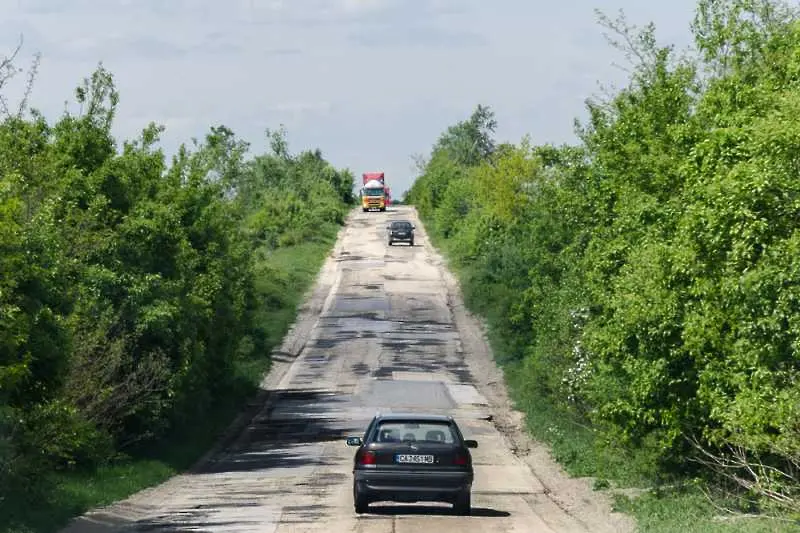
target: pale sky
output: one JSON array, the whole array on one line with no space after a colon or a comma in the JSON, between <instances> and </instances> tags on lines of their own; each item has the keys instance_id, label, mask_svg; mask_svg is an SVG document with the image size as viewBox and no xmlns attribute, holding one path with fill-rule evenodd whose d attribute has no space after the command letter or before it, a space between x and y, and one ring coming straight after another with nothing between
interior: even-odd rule
<instances>
[{"instance_id":1,"label":"pale sky","mask_svg":"<svg viewBox=\"0 0 800 533\"><path fill-rule=\"evenodd\" d=\"M573 119L585 117L584 99L598 93L598 82L621 84L627 75L612 64L624 59L606 43L593 11L596 7L613 17L621 7L637 26L654 21L660 42L686 48L691 42L689 30L695 7L695 0L650 1L640 0L161 0L0 0L0 55L11 51L22 33L25 40L20 66L26 67L34 51L43 54L31 104L53 120L59 116L77 84L101 62L114 74L121 98L114 134L127 138L135 136L150 120L167 126L161 143L168 155L192 137L202 137L212 125L224 124L250 143L253 154L265 151L264 130L285 124L292 152L317 146L335 166L351 168L358 178L362 172L383 170L396 197L410 185L414 177L411 154L427 152L444 128L468 116L479 102L496 110L499 140L516 142L529 133L534 143L574 142ZM23 73L7 91L13 98L24 80Z\"/></svg>"}]
</instances>

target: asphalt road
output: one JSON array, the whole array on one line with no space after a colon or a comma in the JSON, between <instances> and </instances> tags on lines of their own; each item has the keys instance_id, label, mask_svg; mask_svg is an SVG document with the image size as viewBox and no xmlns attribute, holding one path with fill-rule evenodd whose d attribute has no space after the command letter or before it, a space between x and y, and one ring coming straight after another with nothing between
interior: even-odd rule
<instances>
[{"instance_id":1,"label":"asphalt road","mask_svg":"<svg viewBox=\"0 0 800 533\"><path fill-rule=\"evenodd\" d=\"M122 531L304 532L308 531L396 533L424 531L547 532L582 532L612 530L613 521L587 523L587 515L569 511L546 488L529 463L513 453L509 439L497 429L497 410L476 387L475 367L465 339L476 331L459 331L454 318L452 299L441 264L411 208L397 206L386 213L353 213L321 275L317 286L275 359L274 368L262 385L267 392L240 421L245 423L218 449L212 451L194 470L106 509L87 514L67 528L68 533ZM352 449L343 445L346 434L360 434L376 410L418 410L453 414L467 437L477 439L480 447L473 451L476 472L472 517L454 516L449 505L374 504L369 515L355 515L352 503ZM409 218L417 223L417 245L387 246L384 226L392 218Z\"/></svg>"}]
</instances>

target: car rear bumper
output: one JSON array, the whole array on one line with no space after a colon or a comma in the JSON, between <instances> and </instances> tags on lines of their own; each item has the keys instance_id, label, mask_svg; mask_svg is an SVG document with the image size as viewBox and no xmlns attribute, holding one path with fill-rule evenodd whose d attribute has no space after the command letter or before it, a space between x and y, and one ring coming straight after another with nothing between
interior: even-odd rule
<instances>
[{"instance_id":1,"label":"car rear bumper","mask_svg":"<svg viewBox=\"0 0 800 533\"><path fill-rule=\"evenodd\" d=\"M450 501L463 492L471 490L473 479L473 474L469 472L435 471L415 472L397 472L363 471L356 470L354 474L355 482L359 492L372 501L394 501L405 502L428 501Z\"/></svg>"}]
</instances>

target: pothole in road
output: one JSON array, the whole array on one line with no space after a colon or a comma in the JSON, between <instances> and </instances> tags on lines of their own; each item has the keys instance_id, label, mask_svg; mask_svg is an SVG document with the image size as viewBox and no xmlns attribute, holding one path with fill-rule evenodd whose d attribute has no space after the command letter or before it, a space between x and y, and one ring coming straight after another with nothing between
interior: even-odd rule
<instances>
[{"instance_id":1,"label":"pothole in road","mask_svg":"<svg viewBox=\"0 0 800 533\"><path fill-rule=\"evenodd\" d=\"M282 446L294 444L307 444L343 440L349 433L351 429L342 427L342 423L334 418L324 418L315 420L311 419L298 421L270 420L263 424L250 429L250 453L259 453L258 446L264 444L269 452L269 443L278 443ZM274 460L277 453L273 453L269 460ZM298 413L298 417L303 415Z\"/></svg>"},{"instance_id":2,"label":"pothole in road","mask_svg":"<svg viewBox=\"0 0 800 533\"><path fill-rule=\"evenodd\" d=\"M305 357L305 361L306 361L312 364L321 364L326 363L330 360L330 356L326 355L309 355Z\"/></svg>"},{"instance_id":3,"label":"pothole in road","mask_svg":"<svg viewBox=\"0 0 800 533\"><path fill-rule=\"evenodd\" d=\"M351 371L355 374L361 376L370 374L370 367L366 364L362 362L358 362L360 363L355 363L351 365Z\"/></svg>"},{"instance_id":4,"label":"pothole in road","mask_svg":"<svg viewBox=\"0 0 800 533\"><path fill-rule=\"evenodd\" d=\"M359 338L385 334L396 330L395 324L379 317L377 313L358 313L351 315L325 316L322 320L320 326L324 340L337 339L337 343L342 340L350 340Z\"/></svg>"},{"instance_id":5,"label":"pothole in road","mask_svg":"<svg viewBox=\"0 0 800 533\"><path fill-rule=\"evenodd\" d=\"M440 346L446 344L448 341L438 338L426 339L422 338L420 339L402 341L398 340L392 341L386 341L382 342L382 346L400 351L403 351L407 349L411 346Z\"/></svg>"},{"instance_id":6,"label":"pothole in road","mask_svg":"<svg viewBox=\"0 0 800 533\"><path fill-rule=\"evenodd\" d=\"M314 348L319 349L331 349L333 348L342 342L352 339L343 338L339 338L333 339L329 338L327 339L317 339L314 344Z\"/></svg>"},{"instance_id":7,"label":"pothole in road","mask_svg":"<svg viewBox=\"0 0 800 533\"><path fill-rule=\"evenodd\" d=\"M356 314L357 313L384 312L389 311L390 307L389 302L385 298L372 296L368 297L360 296L339 296L335 298L331 311L340 313L344 312Z\"/></svg>"},{"instance_id":8,"label":"pothole in road","mask_svg":"<svg viewBox=\"0 0 800 533\"><path fill-rule=\"evenodd\" d=\"M383 365L371 375L377 379L391 379L395 372L415 372L438 375L448 375L453 377L452 381L461 384L472 384L474 379L467 365L460 361L446 361L438 354L415 352L416 358L408 358L409 352L401 352L393 354L391 363Z\"/></svg>"},{"instance_id":9,"label":"pothole in road","mask_svg":"<svg viewBox=\"0 0 800 533\"><path fill-rule=\"evenodd\" d=\"M367 283L365 284L353 284L352 287L359 287L368 290L380 290L383 288L383 284L371 283ZM362 297L355 293L351 298L357 298Z\"/></svg>"}]
</instances>

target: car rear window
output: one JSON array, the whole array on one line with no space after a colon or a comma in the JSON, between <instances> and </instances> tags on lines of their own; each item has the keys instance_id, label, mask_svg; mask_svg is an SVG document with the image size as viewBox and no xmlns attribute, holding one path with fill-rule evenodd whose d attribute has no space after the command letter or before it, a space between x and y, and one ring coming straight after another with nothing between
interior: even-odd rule
<instances>
[{"instance_id":1,"label":"car rear window","mask_svg":"<svg viewBox=\"0 0 800 533\"><path fill-rule=\"evenodd\" d=\"M396 222L392 223L392 228L398 230L407 230L411 228L411 224L407 222Z\"/></svg>"},{"instance_id":2,"label":"car rear window","mask_svg":"<svg viewBox=\"0 0 800 533\"><path fill-rule=\"evenodd\" d=\"M375 438L375 442L437 442L451 444L457 442L457 435L454 431L452 425L446 422L433 422L427 421L423 422L407 421L386 421L380 423L376 429Z\"/></svg>"}]
</instances>

